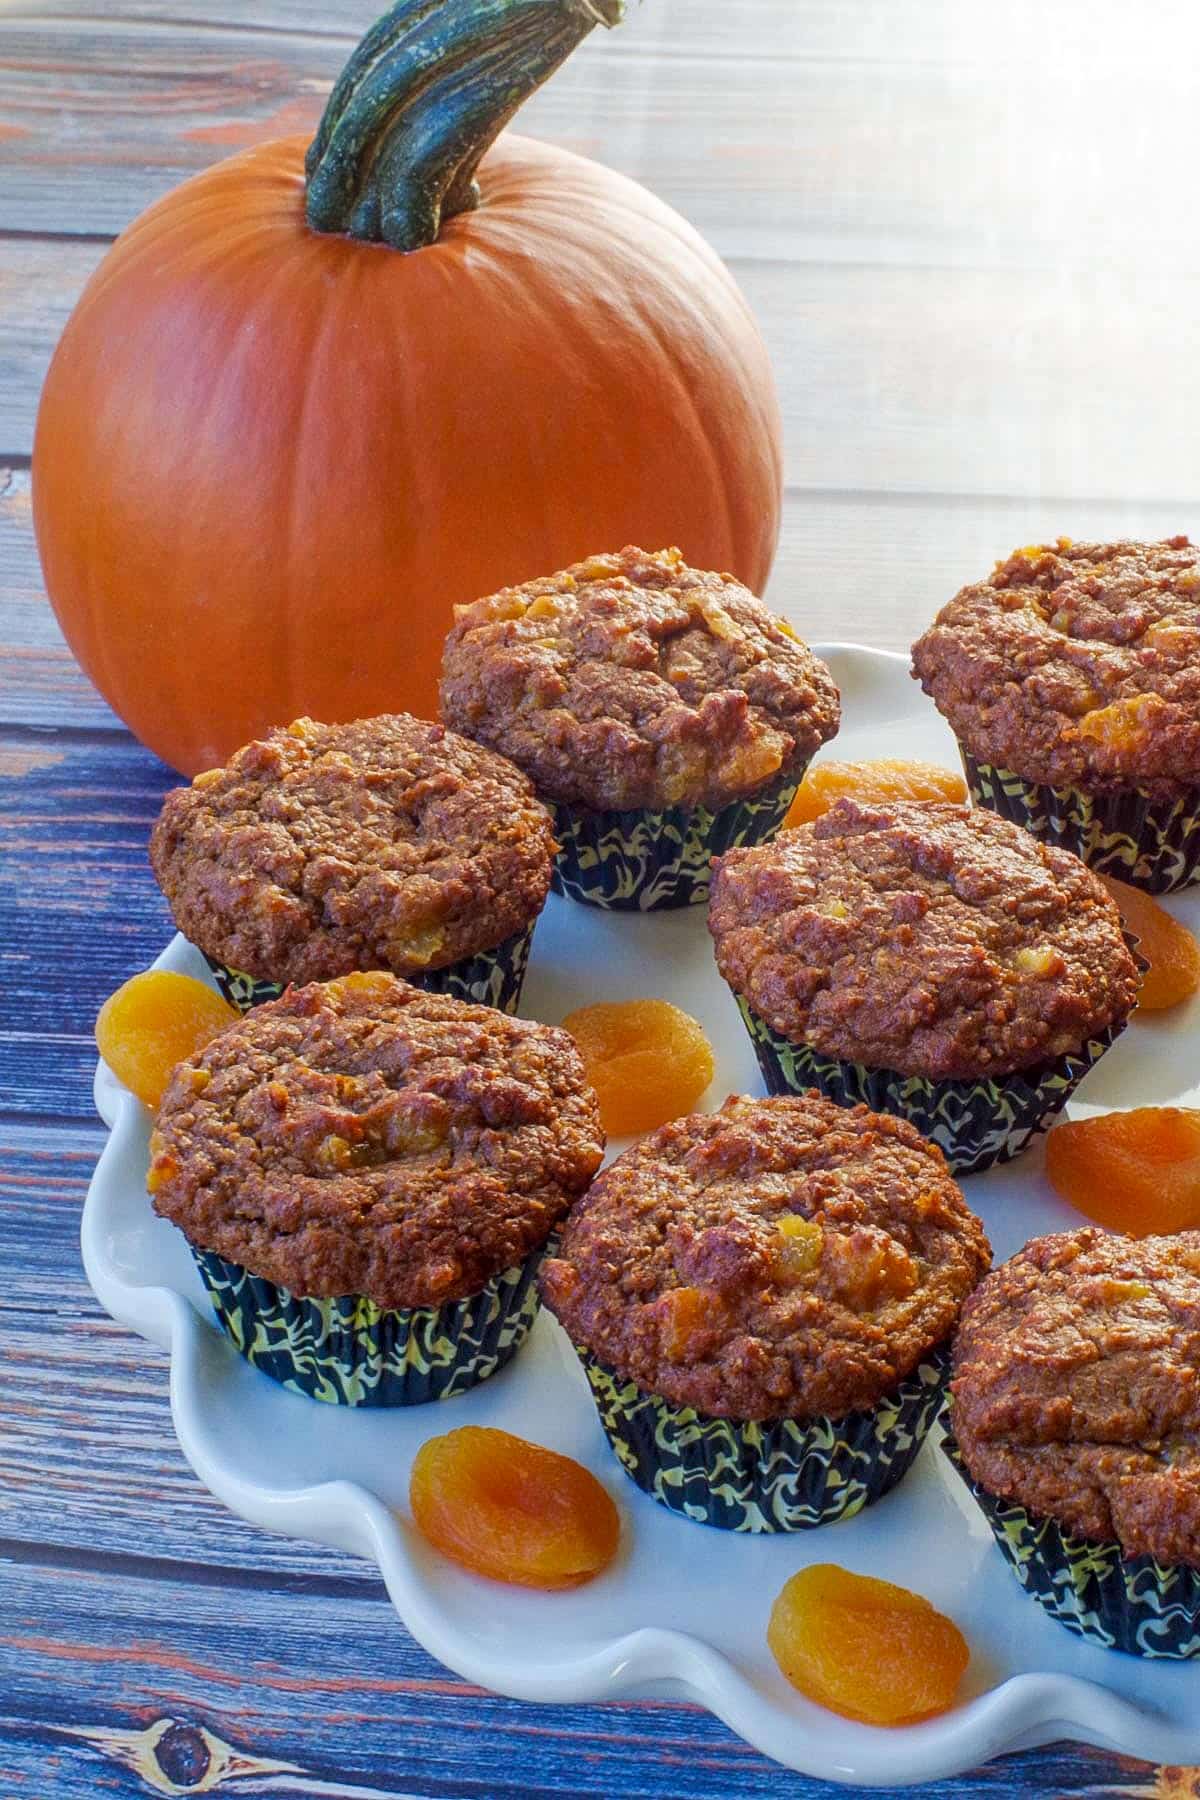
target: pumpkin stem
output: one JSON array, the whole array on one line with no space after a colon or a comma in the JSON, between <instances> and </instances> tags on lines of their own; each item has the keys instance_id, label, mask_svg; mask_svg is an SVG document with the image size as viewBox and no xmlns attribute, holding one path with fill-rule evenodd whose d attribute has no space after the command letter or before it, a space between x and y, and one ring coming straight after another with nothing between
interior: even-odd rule
<instances>
[{"instance_id":1,"label":"pumpkin stem","mask_svg":"<svg viewBox=\"0 0 1200 1800\"><path fill-rule=\"evenodd\" d=\"M365 35L337 81L306 159L306 215L310 227L414 251L435 241L445 220L478 204L475 173L482 156L525 99L552 73L597 23L614 26L622 16L623 0L400 0Z\"/></svg>"}]
</instances>

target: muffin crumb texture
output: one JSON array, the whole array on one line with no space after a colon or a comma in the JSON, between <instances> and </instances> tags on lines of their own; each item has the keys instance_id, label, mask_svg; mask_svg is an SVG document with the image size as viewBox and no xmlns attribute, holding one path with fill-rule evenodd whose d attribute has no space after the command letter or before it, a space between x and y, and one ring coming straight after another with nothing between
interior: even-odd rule
<instances>
[{"instance_id":1,"label":"muffin crumb texture","mask_svg":"<svg viewBox=\"0 0 1200 1800\"><path fill-rule=\"evenodd\" d=\"M691 569L674 548L653 554L628 546L459 608L445 648L441 692L442 714L453 727L513 759L549 799L602 811L704 806L716 810L798 771L839 726L839 695L828 668L734 576Z\"/></svg>"},{"instance_id":2,"label":"muffin crumb texture","mask_svg":"<svg viewBox=\"0 0 1200 1800\"><path fill-rule=\"evenodd\" d=\"M904 1122L808 1097L732 1098L717 1112L677 1120L649 1136L607 1168L570 1215L559 1254L542 1269L543 1297L577 1344L644 1391L710 1416L750 1419L841 1415L874 1407L954 1330L961 1304L991 1260L987 1240L936 1150Z\"/></svg>"},{"instance_id":3,"label":"muffin crumb texture","mask_svg":"<svg viewBox=\"0 0 1200 1800\"><path fill-rule=\"evenodd\" d=\"M177 1070L162 1104L153 1138L149 1183L155 1210L182 1228L193 1243L280 1285L297 1297L363 1294L383 1307L438 1306L477 1292L493 1275L522 1261L545 1241L602 1161L603 1139L597 1106L571 1039L563 1031L422 991L383 973L365 973L297 989L252 1011Z\"/></svg>"},{"instance_id":4,"label":"muffin crumb texture","mask_svg":"<svg viewBox=\"0 0 1200 1800\"><path fill-rule=\"evenodd\" d=\"M843 798L812 824L784 832L769 845L729 852L716 866L708 918L723 977L777 1033L833 1058L933 1080L982 1077L1036 1067L1080 1046L1092 1035L1124 1020L1136 1001L1138 970L1123 938L1118 910L1099 880L1072 854L1040 843L1017 826L984 811L951 805L902 802L871 808Z\"/></svg>"},{"instance_id":5,"label":"muffin crumb texture","mask_svg":"<svg viewBox=\"0 0 1200 1800\"><path fill-rule=\"evenodd\" d=\"M302 718L243 748L225 765L168 794L150 840L150 860L181 931L208 955L255 978L283 983L322 980L358 969L385 969L401 974L436 970L495 947L530 924L546 901L555 846L549 817L522 774L501 758L439 726L398 713L336 726Z\"/></svg>"},{"instance_id":6,"label":"muffin crumb texture","mask_svg":"<svg viewBox=\"0 0 1200 1800\"><path fill-rule=\"evenodd\" d=\"M1200 552L1182 535L1159 542L1074 543L1068 539L1018 550L981 582L963 588L913 647L913 672L975 759L1044 785L1098 790L1133 785L1160 799L1200 781Z\"/></svg>"},{"instance_id":7,"label":"muffin crumb texture","mask_svg":"<svg viewBox=\"0 0 1200 1800\"><path fill-rule=\"evenodd\" d=\"M1035 1239L986 1280L966 1306L954 1356L953 1425L963 1459L978 1485L1090 1540L1118 1542L1126 1556L1152 1555L1162 1563L1200 1568L1200 1231L1134 1240L1088 1228Z\"/></svg>"}]
</instances>

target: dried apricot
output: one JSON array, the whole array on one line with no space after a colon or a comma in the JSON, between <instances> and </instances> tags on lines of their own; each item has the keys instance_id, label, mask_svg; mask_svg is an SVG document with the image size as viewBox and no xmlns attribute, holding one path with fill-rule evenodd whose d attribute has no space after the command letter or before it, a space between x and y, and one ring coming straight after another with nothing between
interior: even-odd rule
<instances>
[{"instance_id":1,"label":"dried apricot","mask_svg":"<svg viewBox=\"0 0 1200 1800\"><path fill-rule=\"evenodd\" d=\"M1046 1145L1046 1173L1057 1192L1093 1222L1135 1237L1200 1228L1200 1110L1152 1106L1062 1123L1050 1130Z\"/></svg>"},{"instance_id":2,"label":"dried apricot","mask_svg":"<svg viewBox=\"0 0 1200 1800\"><path fill-rule=\"evenodd\" d=\"M689 1362L706 1354L729 1328L729 1314L723 1298L714 1289L682 1286L666 1292L656 1304L660 1322L662 1352L670 1362Z\"/></svg>"},{"instance_id":3,"label":"dried apricot","mask_svg":"<svg viewBox=\"0 0 1200 1800\"><path fill-rule=\"evenodd\" d=\"M598 1095L605 1132L614 1136L646 1132L690 1112L713 1078L714 1062L710 1044L698 1021L662 999L598 1003L573 1011L562 1023L578 1045L588 1079Z\"/></svg>"},{"instance_id":4,"label":"dried apricot","mask_svg":"<svg viewBox=\"0 0 1200 1800\"><path fill-rule=\"evenodd\" d=\"M167 970L152 970L133 976L107 999L96 1018L95 1037L101 1056L119 1080L150 1108L157 1108L174 1068L240 1017L216 992L197 979Z\"/></svg>"},{"instance_id":5,"label":"dried apricot","mask_svg":"<svg viewBox=\"0 0 1200 1800\"><path fill-rule=\"evenodd\" d=\"M842 797L850 797L868 805L889 803L897 800L965 802L967 790L962 775L941 766L921 761L884 758L871 761L853 762L825 761L810 769L800 786L784 823L793 827L817 818Z\"/></svg>"},{"instance_id":6,"label":"dried apricot","mask_svg":"<svg viewBox=\"0 0 1200 1800\"><path fill-rule=\"evenodd\" d=\"M830 1563L799 1570L784 1586L773 1606L767 1633L769 1647L786 1679L809 1698L845 1716L873 1724L891 1726L911 1723L949 1709L970 1659L967 1643L954 1623L918 1594L879 1579L857 1575Z\"/></svg>"},{"instance_id":7,"label":"dried apricot","mask_svg":"<svg viewBox=\"0 0 1200 1800\"><path fill-rule=\"evenodd\" d=\"M575 1587L599 1574L615 1556L620 1528L616 1505L593 1475L573 1460L498 1429L466 1426L426 1441L415 1458L410 1483L410 1502L416 1527L437 1550L465 1568L498 1581L546 1590Z\"/></svg>"},{"instance_id":8,"label":"dried apricot","mask_svg":"<svg viewBox=\"0 0 1200 1800\"><path fill-rule=\"evenodd\" d=\"M1141 1012L1154 1012L1174 1006L1197 992L1200 987L1200 944L1192 933L1174 918L1148 894L1110 877L1101 877L1120 910L1125 926L1139 941L1139 952L1150 964L1140 983L1137 1006Z\"/></svg>"},{"instance_id":9,"label":"dried apricot","mask_svg":"<svg viewBox=\"0 0 1200 1800\"><path fill-rule=\"evenodd\" d=\"M1077 736L1092 743L1113 758L1120 758L1138 750L1152 738L1159 722L1167 710L1167 705L1158 695L1146 693L1119 700L1086 713L1075 730Z\"/></svg>"}]
</instances>

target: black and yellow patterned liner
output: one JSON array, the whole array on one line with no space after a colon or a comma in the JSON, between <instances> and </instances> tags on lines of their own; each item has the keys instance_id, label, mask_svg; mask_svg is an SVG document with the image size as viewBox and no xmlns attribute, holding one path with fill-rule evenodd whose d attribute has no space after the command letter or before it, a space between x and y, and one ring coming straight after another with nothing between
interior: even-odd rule
<instances>
[{"instance_id":1,"label":"black and yellow patterned liner","mask_svg":"<svg viewBox=\"0 0 1200 1800\"><path fill-rule=\"evenodd\" d=\"M735 847L760 843L774 836L782 824L804 773L803 767L755 795L713 812L704 806L663 810L600 811L554 803L550 806L560 847L552 878L553 890L574 900L610 910L652 911L703 904L709 896L711 859Z\"/></svg>"},{"instance_id":2,"label":"black and yellow patterned liner","mask_svg":"<svg viewBox=\"0 0 1200 1800\"><path fill-rule=\"evenodd\" d=\"M1055 1619L1072 1632L1101 1646L1152 1659L1188 1659L1200 1654L1200 1573L1183 1566L1167 1567L1146 1555L1127 1559L1116 1542L1091 1542L1069 1532L1052 1519L1035 1519L1021 1505L994 1497L972 1480L953 1435L947 1430L941 1448L985 1514L997 1544L1022 1587Z\"/></svg>"},{"instance_id":3,"label":"black and yellow patterned liner","mask_svg":"<svg viewBox=\"0 0 1200 1800\"><path fill-rule=\"evenodd\" d=\"M536 920L523 931L507 939L493 949L436 970L412 973L403 978L426 991L443 993L460 1000L489 1006L513 1015L519 1006ZM241 1012L280 997L284 990L283 984L261 980L230 968L205 954L205 960L224 998Z\"/></svg>"},{"instance_id":4,"label":"black and yellow patterned liner","mask_svg":"<svg viewBox=\"0 0 1200 1800\"><path fill-rule=\"evenodd\" d=\"M298 1298L282 1287L193 1244L192 1252L220 1324L245 1360L285 1387L328 1404L357 1407L398 1407L449 1399L468 1391L501 1369L518 1351L528 1335L539 1308L536 1275L545 1252L542 1248L522 1263L501 1272L474 1295L438 1308L383 1309L365 1297Z\"/></svg>"},{"instance_id":5,"label":"black and yellow patterned liner","mask_svg":"<svg viewBox=\"0 0 1200 1800\"><path fill-rule=\"evenodd\" d=\"M624 1470L644 1492L681 1517L726 1530L755 1533L800 1531L851 1516L889 1492L909 1470L942 1407L949 1357L937 1350L878 1407L834 1420L823 1417L754 1422L708 1417L643 1391L576 1346L606 1433Z\"/></svg>"},{"instance_id":6,"label":"black and yellow patterned liner","mask_svg":"<svg viewBox=\"0 0 1200 1800\"><path fill-rule=\"evenodd\" d=\"M1170 892L1200 881L1200 787L1183 790L1178 798L1166 802L1135 786L1091 793L1030 782L1010 771L977 761L959 745L973 803L1005 817L1041 839L1074 853L1095 870L1155 894Z\"/></svg>"},{"instance_id":7,"label":"black and yellow patterned liner","mask_svg":"<svg viewBox=\"0 0 1200 1800\"><path fill-rule=\"evenodd\" d=\"M976 1173L1018 1156L1058 1116L1082 1079L1125 1027L1123 1022L1091 1037L1080 1049L1037 1068L990 1079L936 1081L834 1059L779 1035L739 994L735 996L770 1094L797 1094L814 1088L844 1107L859 1104L909 1120L922 1135L939 1145L952 1171L959 1175Z\"/></svg>"}]
</instances>

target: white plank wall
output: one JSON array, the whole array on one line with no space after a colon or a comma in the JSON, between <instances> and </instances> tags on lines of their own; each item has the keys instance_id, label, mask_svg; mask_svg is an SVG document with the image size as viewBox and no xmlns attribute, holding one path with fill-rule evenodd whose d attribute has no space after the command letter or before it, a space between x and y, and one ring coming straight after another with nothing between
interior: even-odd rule
<instances>
[{"instance_id":1,"label":"white plank wall","mask_svg":"<svg viewBox=\"0 0 1200 1800\"><path fill-rule=\"evenodd\" d=\"M763 323L780 384L787 435L785 528L770 596L812 638L854 637L903 648L947 595L1017 543L1052 534L1200 532L1200 245L1192 196L1200 160L1200 6L1176 0L724 0L635 0L620 30L596 34L527 110L522 126L624 168L682 209L728 258ZM72 0L2 10L0 18L0 215L0 265L0 454L28 455L38 385L62 318L111 234L170 184L229 148L230 82L243 95L246 139L305 126L371 6L273 0L146 0L90 17ZM26 505L14 504L5 521L6 640L53 650L53 624L40 612ZM173 18L188 18L207 74L175 66ZM75 64L65 61L50 22L69 14Z\"/></svg>"}]
</instances>

